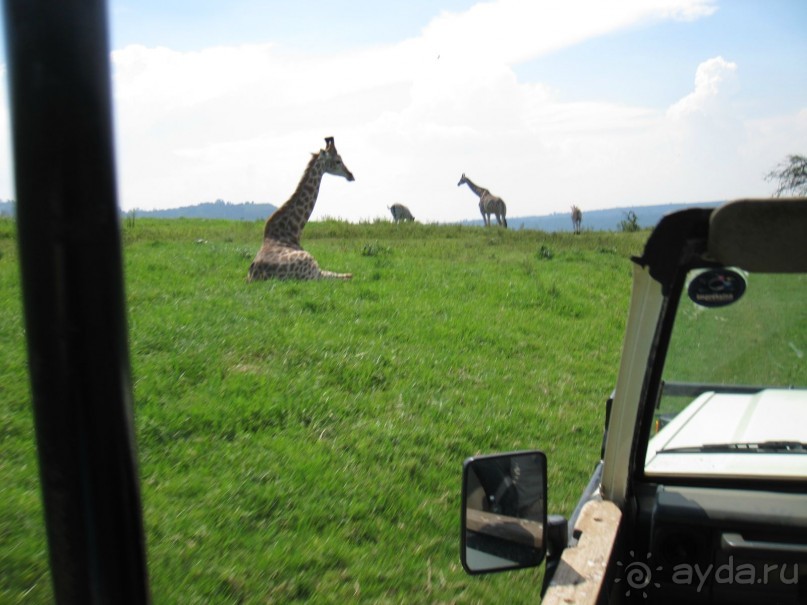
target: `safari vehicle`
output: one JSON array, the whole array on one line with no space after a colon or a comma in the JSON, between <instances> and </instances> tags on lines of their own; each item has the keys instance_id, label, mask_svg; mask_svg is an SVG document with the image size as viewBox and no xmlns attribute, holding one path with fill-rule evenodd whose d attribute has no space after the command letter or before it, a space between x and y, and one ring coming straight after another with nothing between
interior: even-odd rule
<instances>
[{"instance_id":1,"label":"safari vehicle","mask_svg":"<svg viewBox=\"0 0 807 605\"><path fill-rule=\"evenodd\" d=\"M605 428L601 458L570 521L546 513L546 457L538 450L466 459L463 474L461 560L469 574L508 570L547 563L543 589L544 603L713 603L740 604L807 603L807 199L736 200L714 209L688 209L664 217L649 237L641 257L633 259L633 288L620 368L614 393L605 406ZM525 509L517 504L528 486L543 486L535 504Z\"/></svg>"}]
</instances>

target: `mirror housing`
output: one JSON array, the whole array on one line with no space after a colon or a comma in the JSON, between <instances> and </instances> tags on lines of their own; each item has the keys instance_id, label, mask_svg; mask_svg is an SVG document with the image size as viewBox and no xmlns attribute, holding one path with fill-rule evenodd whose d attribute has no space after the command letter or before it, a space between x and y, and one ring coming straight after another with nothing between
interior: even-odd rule
<instances>
[{"instance_id":1,"label":"mirror housing","mask_svg":"<svg viewBox=\"0 0 807 605\"><path fill-rule=\"evenodd\" d=\"M546 456L541 451L522 451L468 458L463 465L461 519L461 561L466 573L477 574L518 569L541 565L546 553L547 502L546 497Z\"/></svg>"}]
</instances>

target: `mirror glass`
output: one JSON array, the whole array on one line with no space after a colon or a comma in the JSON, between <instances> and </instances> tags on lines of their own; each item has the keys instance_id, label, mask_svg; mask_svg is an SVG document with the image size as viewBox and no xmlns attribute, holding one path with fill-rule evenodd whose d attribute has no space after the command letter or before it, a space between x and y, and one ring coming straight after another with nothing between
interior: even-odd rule
<instances>
[{"instance_id":1,"label":"mirror glass","mask_svg":"<svg viewBox=\"0 0 807 605\"><path fill-rule=\"evenodd\" d=\"M544 530L547 517L546 492L546 456L539 450L468 458L463 467L461 558L463 566L468 573L474 574L536 566L542 562L545 554Z\"/></svg>"}]
</instances>

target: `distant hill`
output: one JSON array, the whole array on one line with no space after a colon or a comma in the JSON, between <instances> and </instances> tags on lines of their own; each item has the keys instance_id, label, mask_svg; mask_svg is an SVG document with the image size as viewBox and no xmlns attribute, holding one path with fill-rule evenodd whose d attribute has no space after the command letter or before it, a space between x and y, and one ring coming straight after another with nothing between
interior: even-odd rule
<instances>
[{"instance_id":1,"label":"distant hill","mask_svg":"<svg viewBox=\"0 0 807 605\"><path fill-rule=\"evenodd\" d=\"M193 218L238 220L247 221L264 220L278 208L274 204L247 202L241 203L231 203L220 199L213 202L208 202L168 209L147 210L139 209L132 210L136 217L171 218ZM4 201L0 200L0 216L15 216L15 201ZM122 211L122 215L130 214Z\"/></svg>"},{"instance_id":2,"label":"distant hill","mask_svg":"<svg viewBox=\"0 0 807 605\"><path fill-rule=\"evenodd\" d=\"M15 216L15 202L10 200L6 201L0 200L0 216Z\"/></svg>"},{"instance_id":3,"label":"distant hill","mask_svg":"<svg viewBox=\"0 0 807 605\"><path fill-rule=\"evenodd\" d=\"M716 201L690 204L671 204L647 206L630 206L601 210L583 210L582 229L594 231L618 231L620 222L626 219L628 212L634 212L637 218L637 222L641 228L650 228L656 225L663 216L670 213L684 208L703 207L713 208L724 202ZM542 216L508 217L508 226L512 229L533 229L549 232L572 231L572 226L570 212ZM483 224L481 220L467 221L463 224L479 225Z\"/></svg>"},{"instance_id":4,"label":"distant hill","mask_svg":"<svg viewBox=\"0 0 807 605\"><path fill-rule=\"evenodd\" d=\"M264 220L278 208L272 204L251 202L237 203L227 202L219 199L214 202L209 202L169 209L151 210L135 209L135 217L222 219L248 221ZM723 202L717 201L690 204L670 204L646 206L629 206L600 210L583 210L582 230L595 231L618 231L620 222L626 219L628 212L635 212L640 228L650 228L656 225L664 215L680 209L696 207L716 207ZM553 232L572 231L570 212L542 216L508 217L508 223L511 229L531 229ZM13 201L0 201L0 216L14 216L15 205ZM462 221L461 224L474 225L482 225L482 219L470 221Z\"/></svg>"},{"instance_id":5,"label":"distant hill","mask_svg":"<svg viewBox=\"0 0 807 605\"><path fill-rule=\"evenodd\" d=\"M247 221L264 220L278 208L271 204L249 202L239 203L226 202L220 199L213 202L207 202L195 205L169 209L149 210L134 210L136 217L171 218L195 218L236 220Z\"/></svg>"},{"instance_id":6,"label":"distant hill","mask_svg":"<svg viewBox=\"0 0 807 605\"><path fill-rule=\"evenodd\" d=\"M270 204L258 204L250 202L237 204L219 200L192 206L161 210L136 210L136 216L164 218L198 218L240 220L250 221L266 219L277 208ZM601 210L583 211L582 230L603 231L618 231L621 220L625 220L629 211L636 213L638 225L643 228L652 228L665 214L688 207L717 207L721 202L716 201L693 204L670 204L647 206L630 206ZM543 216L509 217L508 222L511 229L532 229L550 232L572 231L570 213L556 213ZM470 221L463 221L462 224L475 225L482 225L482 219Z\"/></svg>"}]
</instances>

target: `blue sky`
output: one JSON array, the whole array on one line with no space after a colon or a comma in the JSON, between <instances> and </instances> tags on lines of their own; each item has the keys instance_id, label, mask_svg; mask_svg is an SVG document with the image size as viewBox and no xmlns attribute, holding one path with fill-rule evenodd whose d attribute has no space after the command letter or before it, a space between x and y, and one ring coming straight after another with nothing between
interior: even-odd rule
<instances>
[{"instance_id":1,"label":"blue sky","mask_svg":"<svg viewBox=\"0 0 807 605\"><path fill-rule=\"evenodd\" d=\"M256 44L271 41L287 46L319 52L343 51L355 47L386 44L419 35L421 29L441 11L463 11L476 4L467 0L412 0L408 2L397 2L364 0L339 3L328 0L299 0L292 2L281 0L178 0L168 2L157 0L116 0L110 3L113 46L122 47L128 44L163 45L179 50L192 51L218 45Z\"/></svg>"},{"instance_id":2,"label":"blue sky","mask_svg":"<svg viewBox=\"0 0 807 605\"><path fill-rule=\"evenodd\" d=\"M356 176L355 184L326 176L315 214L357 220L388 216L387 205L406 203L421 221L446 221L478 217L474 196L455 185L463 172L507 201L509 217L567 211L571 204L590 209L625 205L707 201L769 194L773 189L763 176L788 153L807 153L807 2L800 0L542 0L359 2L233 0L155 1L115 0L109 3L120 198L123 209L172 207L219 199L282 204L294 188L311 152L319 150L324 136L335 136L343 158ZM0 133L0 199L14 197L9 166L6 96L3 82Z\"/></svg>"},{"instance_id":3,"label":"blue sky","mask_svg":"<svg viewBox=\"0 0 807 605\"><path fill-rule=\"evenodd\" d=\"M536 61L516 71L526 79L541 79L560 89L569 99L580 99L599 96L627 103L660 106L673 103L692 82L692 68L706 57L723 56L739 64L744 76L758 88L749 92L749 99L769 107L774 103L783 109L803 108L807 99L807 68L798 70L798 64L807 62L807 2L731 0L717 4L718 10L707 18L687 23L669 21L593 39Z\"/></svg>"}]
</instances>

